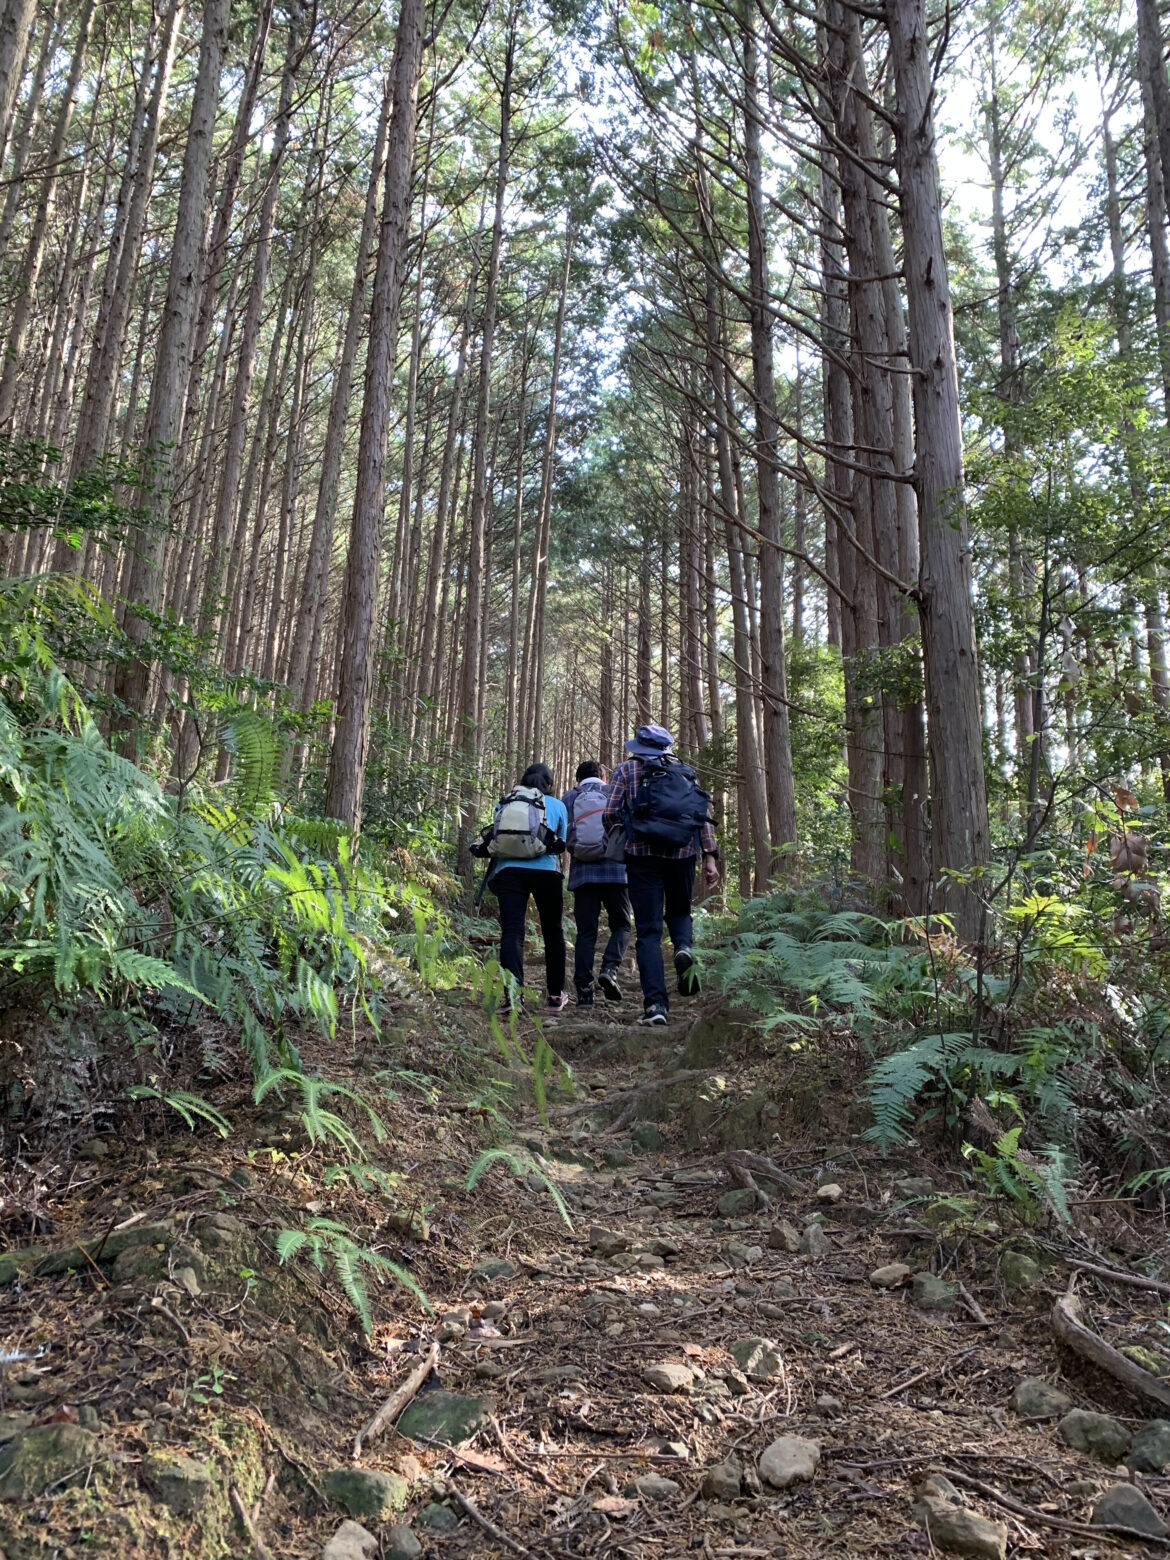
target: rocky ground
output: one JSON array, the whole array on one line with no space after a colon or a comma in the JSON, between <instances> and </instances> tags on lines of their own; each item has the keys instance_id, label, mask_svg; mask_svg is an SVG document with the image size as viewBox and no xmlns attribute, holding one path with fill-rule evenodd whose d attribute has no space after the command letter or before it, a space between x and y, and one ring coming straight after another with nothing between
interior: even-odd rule
<instances>
[{"instance_id":1,"label":"rocky ground","mask_svg":"<svg viewBox=\"0 0 1170 1560\"><path fill-rule=\"evenodd\" d=\"M663 1560L907 1554L1106 1556L1150 1554L1170 1548L1170 1403L1135 1396L1055 1341L1051 1307L1075 1282L1089 1323L1155 1380L1169 1367L1168 1286L1132 1284L1166 1257L1162 1229L1085 1195L1074 1232L1014 1229L955 1172L920 1155L885 1162L859 1137L848 1042L794 1054L697 1007L660 1033L624 1027L615 1011L563 1019L552 1038L575 1076L543 1124L514 1097L507 1131L495 1113L501 1096L464 1064L486 1041L474 1022L439 1015L466 1071L438 1064L430 1018L403 1019L380 1189L329 1176L291 1109L261 1116L240 1092L217 1100L238 1125L232 1138L98 1137L42 1197L26 1240L0 1256L0 1546L5 1560L88 1555L214 1557L530 1556ZM412 1273L430 1298L432 1317L401 1287L374 1290L374 1333L363 1340L330 1260L277 1262L279 1230L330 1217ZM361 1049L329 1065L386 1089L387 1055ZM465 1192L468 1164L492 1140L512 1151ZM367 1430L381 1404L419 1384L403 1412ZM560 1218L545 1178L561 1191L572 1227ZM1118 1272L1114 1279L1073 1269L1077 1260Z\"/></svg>"}]
</instances>

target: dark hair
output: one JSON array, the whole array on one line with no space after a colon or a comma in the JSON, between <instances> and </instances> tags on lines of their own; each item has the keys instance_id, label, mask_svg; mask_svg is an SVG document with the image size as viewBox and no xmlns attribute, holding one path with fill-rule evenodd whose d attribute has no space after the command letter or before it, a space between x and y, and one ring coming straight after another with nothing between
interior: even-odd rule
<instances>
[{"instance_id":1,"label":"dark hair","mask_svg":"<svg viewBox=\"0 0 1170 1560\"><path fill-rule=\"evenodd\" d=\"M592 758L581 762L578 766L576 772L576 781L580 782L587 778L600 777L602 773L600 763Z\"/></svg>"},{"instance_id":2,"label":"dark hair","mask_svg":"<svg viewBox=\"0 0 1170 1560\"><path fill-rule=\"evenodd\" d=\"M546 764L537 762L528 766L521 777L519 784L523 786L537 788L547 795L552 795L555 791L554 778L552 772Z\"/></svg>"}]
</instances>

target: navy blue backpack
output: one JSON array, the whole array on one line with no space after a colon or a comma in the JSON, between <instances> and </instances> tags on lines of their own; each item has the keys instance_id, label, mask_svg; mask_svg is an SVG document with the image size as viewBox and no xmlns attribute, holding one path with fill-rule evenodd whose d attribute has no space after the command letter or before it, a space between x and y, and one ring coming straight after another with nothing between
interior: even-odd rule
<instances>
[{"instance_id":1,"label":"navy blue backpack","mask_svg":"<svg viewBox=\"0 0 1170 1560\"><path fill-rule=\"evenodd\" d=\"M661 852L698 842L699 832L709 816L710 795L700 787L695 771L680 761L664 756L660 758L642 758L642 777L637 791L626 812L626 837Z\"/></svg>"}]
</instances>

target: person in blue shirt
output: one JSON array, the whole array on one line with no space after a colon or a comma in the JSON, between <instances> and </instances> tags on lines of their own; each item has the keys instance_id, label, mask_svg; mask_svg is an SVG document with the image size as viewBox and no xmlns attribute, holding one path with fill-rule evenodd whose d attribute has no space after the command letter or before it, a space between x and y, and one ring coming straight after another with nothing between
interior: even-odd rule
<instances>
[{"instance_id":1,"label":"person in blue shirt","mask_svg":"<svg viewBox=\"0 0 1170 1560\"><path fill-rule=\"evenodd\" d=\"M563 927L563 881L559 856L550 853L518 861L496 858L489 883L498 900L501 926L500 965L524 987L523 957L529 896L536 905L545 951L547 990L546 1012L559 1013L567 1007L569 999L565 989L566 945ZM544 795L545 820L549 829L562 841L567 837L567 811L555 794L554 776L546 764L534 763L521 775L519 786L539 789Z\"/></svg>"}]
</instances>

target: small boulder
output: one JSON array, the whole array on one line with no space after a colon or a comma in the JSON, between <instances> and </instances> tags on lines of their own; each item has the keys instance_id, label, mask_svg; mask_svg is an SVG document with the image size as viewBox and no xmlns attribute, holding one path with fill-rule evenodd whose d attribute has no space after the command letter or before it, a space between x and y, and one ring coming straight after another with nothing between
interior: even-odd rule
<instances>
[{"instance_id":1,"label":"small boulder","mask_svg":"<svg viewBox=\"0 0 1170 1560\"><path fill-rule=\"evenodd\" d=\"M454 1530L459 1525L460 1517L448 1504L433 1502L421 1509L415 1520L416 1525L435 1532L445 1532Z\"/></svg>"},{"instance_id":2,"label":"small boulder","mask_svg":"<svg viewBox=\"0 0 1170 1560\"><path fill-rule=\"evenodd\" d=\"M655 1122L641 1122L636 1125L631 1134L631 1139L635 1149L640 1152L660 1152L666 1148L666 1139L660 1127Z\"/></svg>"},{"instance_id":3,"label":"small boulder","mask_svg":"<svg viewBox=\"0 0 1170 1560\"><path fill-rule=\"evenodd\" d=\"M343 1467L331 1471L324 1480L324 1489L329 1496L343 1506L352 1517L383 1521L404 1507L409 1496L409 1483L402 1475L352 1467Z\"/></svg>"},{"instance_id":4,"label":"small boulder","mask_svg":"<svg viewBox=\"0 0 1170 1560\"><path fill-rule=\"evenodd\" d=\"M828 1255L832 1248L827 1234L820 1224L812 1223L807 1226L801 1239L799 1248L802 1253L819 1259Z\"/></svg>"},{"instance_id":5,"label":"small boulder","mask_svg":"<svg viewBox=\"0 0 1170 1560\"><path fill-rule=\"evenodd\" d=\"M384 1560L417 1560L422 1553L422 1545L409 1526L403 1525L394 1525L387 1530L383 1538L383 1552Z\"/></svg>"},{"instance_id":6,"label":"small boulder","mask_svg":"<svg viewBox=\"0 0 1170 1560\"><path fill-rule=\"evenodd\" d=\"M1006 1524L992 1521L965 1507L933 1494L923 1494L917 1503L916 1510L933 1546L945 1551L965 1557L969 1560L1004 1560L1008 1536Z\"/></svg>"},{"instance_id":7,"label":"small boulder","mask_svg":"<svg viewBox=\"0 0 1170 1560\"><path fill-rule=\"evenodd\" d=\"M470 1439L487 1424L491 1410L486 1399L437 1390L420 1396L406 1408L397 1424L397 1430L403 1436L434 1440L446 1445L458 1444Z\"/></svg>"},{"instance_id":8,"label":"small boulder","mask_svg":"<svg viewBox=\"0 0 1170 1560\"><path fill-rule=\"evenodd\" d=\"M588 1239L590 1248L606 1258L629 1249L630 1241L624 1234L606 1229L600 1226L592 1226L589 1231Z\"/></svg>"},{"instance_id":9,"label":"small boulder","mask_svg":"<svg viewBox=\"0 0 1170 1560\"><path fill-rule=\"evenodd\" d=\"M934 1182L928 1177L904 1177L893 1182L893 1192L906 1201L933 1196L935 1191Z\"/></svg>"},{"instance_id":10,"label":"small boulder","mask_svg":"<svg viewBox=\"0 0 1170 1560\"><path fill-rule=\"evenodd\" d=\"M1170 1530L1147 1498L1136 1485L1126 1483L1108 1487L1093 1505L1090 1518L1091 1525L1103 1527L1126 1527L1159 1539L1170 1536Z\"/></svg>"},{"instance_id":11,"label":"small boulder","mask_svg":"<svg viewBox=\"0 0 1170 1560\"><path fill-rule=\"evenodd\" d=\"M961 1506L966 1503L958 1488L942 1473L933 1473L926 1478L917 1493L917 1498L933 1495Z\"/></svg>"},{"instance_id":12,"label":"small boulder","mask_svg":"<svg viewBox=\"0 0 1170 1560\"><path fill-rule=\"evenodd\" d=\"M942 1280L927 1272L920 1272L913 1275L912 1286L912 1297L914 1305L924 1310L946 1312L952 1310L956 1302L958 1285Z\"/></svg>"},{"instance_id":13,"label":"small boulder","mask_svg":"<svg viewBox=\"0 0 1170 1560\"><path fill-rule=\"evenodd\" d=\"M736 1188L725 1193L717 1201L717 1211L720 1216L726 1218L740 1217L754 1213L760 1204L755 1190L748 1188Z\"/></svg>"},{"instance_id":14,"label":"small boulder","mask_svg":"<svg viewBox=\"0 0 1170 1560\"><path fill-rule=\"evenodd\" d=\"M667 1500L680 1493L681 1487L677 1481L655 1473L648 1473L636 1478L627 1485L624 1492L627 1497L638 1497L655 1502Z\"/></svg>"},{"instance_id":15,"label":"small boulder","mask_svg":"<svg viewBox=\"0 0 1170 1560\"><path fill-rule=\"evenodd\" d=\"M1018 1382L1012 1394L1011 1405L1014 1412L1022 1418L1032 1420L1056 1419L1073 1408L1073 1402L1067 1393L1038 1377L1025 1377Z\"/></svg>"},{"instance_id":16,"label":"small boulder","mask_svg":"<svg viewBox=\"0 0 1170 1560\"><path fill-rule=\"evenodd\" d=\"M343 1522L323 1550L323 1560L372 1560L378 1549L378 1542L373 1534L356 1522L348 1520Z\"/></svg>"},{"instance_id":17,"label":"small boulder","mask_svg":"<svg viewBox=\"0 0 1170 1560\"><path fill-rule=\"evenodd\" d=\"M748 1395L751 1389L746 1376L737 1369L726 1369L723 1374L722 1378L731 1397L740 1397Z\"/></svg>"},{"instance_id":18,"label":"small boulder","mask_svg":"<svg viewBox=\"0 0 1170 1560\"><path fill-rule=\"evenodd\" d=\"M872 1287L879 1289L889 1289L900 1287L910 1277L911 1269L907 1264L900 1262L894 1262L882 1266L872 1272L869 1277L869 1282Z\"/></svg>"},{"instance_id":19,"label":"small boulder","mask_svg":"<svg viewBox=\"0 0 1170 1560\"><path fill-rule=\"evenodd\" d=\"M691 1395L694 1385L694 1373L688 1366L675 1362L662 1362L647 1367L643 1373L643 1381L656 1391L667 1394Z\"/></svg>"},{"instance_id":20,"label":"small boulder","mask_svg":"<svg viewBox=\"0 0 1170 1560\"><path fill-rule=\"evenodd\" d=\"M186 1517L193 1515L200 1510L212 1492L215 1481L214 1469L205 1462L182 1453L167 1451L148 1454L142 1465L142 1473L147 1484L156 1492L159 1499L174 1515Z\"/></svg>"},{"instance_id":21,"label":"small boulder","mask_svg":"<svg viewBox=\"0 0 1170 1560\"><path fill-rule=\"evenodd\" d=\"M1035 1288L1041 1283L1043 1275L1038 1263L1030 1256L1023 1252L1008 1250L1003 1253L1000 1262L1000 1277L1006 1289L1012 1293L1023 1293Z\"/></svg>"},{"instance_id":22,"label":"small boulder","mask_svg":"<svg viewBox=\"0 0 1170 1560\"><path fill-rule=\"evenodd\" d=\"M1127 1466L1136 1471L1151 1474L1161 1474L1170 1464L1170 1421L1161 1419L1147 1422L1133 1438L1130 1453L1126 1460Z\"/></svg>"},{"instance_id":23,"label":"small boulder","mask_svg":"<svg viewBox=\"0 0 1170 1560\"><path fill-rule=\"evenodd\" d=\"M516 1264L508 1259L488 1255L480 1258L473 1266L470 1273L471 1278L486 1281L511 1278L515 1276L518 1270Z\"/></svg>"},{"instance_id":24,"label":"small boulder","mask_svg":"<svg viewBox=\"0 0 1170 1560\"><path fill-rule=\"evenodd\" d=\"M820 1459L820 1446L818 1442L799 1436L782 1436L769 1445L761 1455L759 1462L759 1473L762 1480L777 1489L785 1489L795 1483L808 1481L813 1478Z\"/></svg>"},{"instance_id":25,"label":"small boulder","mask_svg":"<svg viewBox=\"0 0 1170 1560\"><path fill-rule=\"evenodd\" d=\"M1131 1439L1129 1432L1121 1422L1111 1416L1080 1409L1072 1409L1061 1419L1058 1427L1061 1437L1068 1445L1105 1463L1115 1464L1123 1460L1130 1449Z\"/></svg>"},{"instance_id":26,"label":"small boulder","mask_svg":"<svg viewBox=\"0 0 1170 1560\"><path fill-rule=\"evenodd\" d=\"M780 1250L790 1254L797 1254L801 1248L801 1238L800 1234L791 1223L785 1220L781 1220L769 1230L767 1240L768 1247L775 1250Z\"/></svg>"},{"instance_id":27,"label":"small boulder","mask_svg":"<svg viewBox=\"0 0 1170 1560\"><path fill-rule=\"evenodd\" d=\"M711 1500L729 1501L737 1499L740 1494L742 1478L742 1469L737 1459L730 1457L724 1461L714 1465L707 1470L701 1488L701 1494L704 1499Z\"/></svg>"},{"instance_id":28,"label":"small boulder","mask_svg":"<svg viewBox=\"0 0 1170 1560\"><path fill-rule=\"evenodd\" d=\"M770 1381L783 1374L783 1360L780 1350L772 1340L760 1337L747 1337L736 1340L729 1345L729 1352L748 1379L754 1381Z\"/></svg>"},{"instance_id":29,"label":"small boulder","mask_svg":"<svg viewBox=\"0 0 1170 1560\"><path fill-rule=\"evenodd\" d=\"M437 1332L437 1340L440 1344L457 1340L466 1335L471 1319L471 1311L469 1307L463 1307L454 1311L442 1314L439 1319L439 1326Z\"/></svg>"},{"instance_id":30,"label":"small boulder","mask_svg":"<svg viewBox=\"0 0 1170 1560\"><path fill-rule=\"evenodd\" d=\"M837 1183L827 1183L818 1187L815 1195L818 1202L824 1204L835 1204L839 1202L844 1194L842 1188Z\"/></svg>"},{"instance_id":31,"label":"small boulder","mask_svg":"<svg viewBox=\"0 0 1170 1560\"><path fill-rule=\"evenodd\" d=\"M39 1496L51 1487L62 1488L70 1484L83 1482L98 1455L99 1443L96 1434L77 1425L54 1424L19 1430L0 1451L0 1501Z\"/></svg>"}]
</instances>

